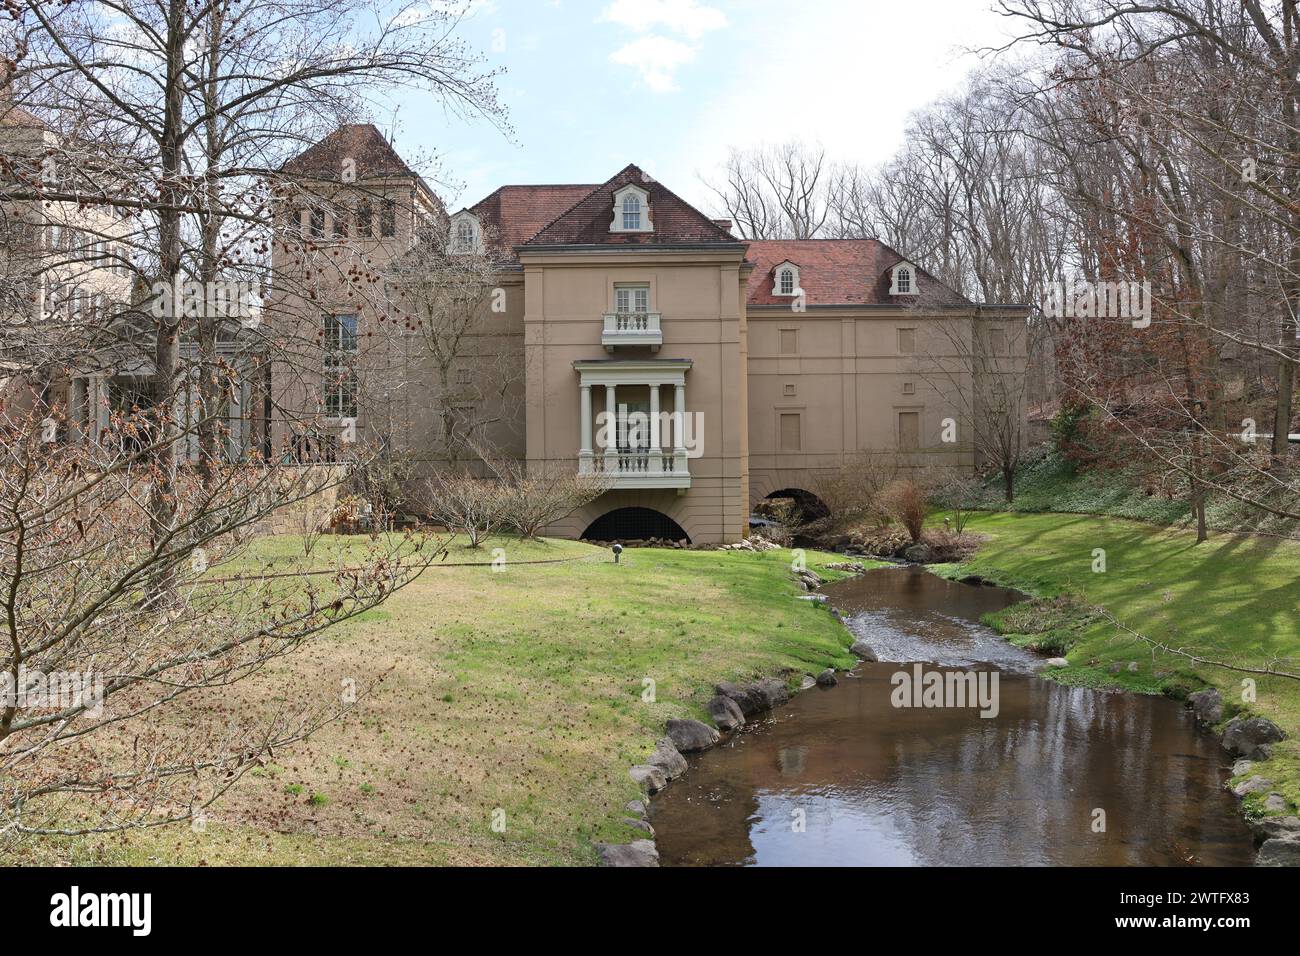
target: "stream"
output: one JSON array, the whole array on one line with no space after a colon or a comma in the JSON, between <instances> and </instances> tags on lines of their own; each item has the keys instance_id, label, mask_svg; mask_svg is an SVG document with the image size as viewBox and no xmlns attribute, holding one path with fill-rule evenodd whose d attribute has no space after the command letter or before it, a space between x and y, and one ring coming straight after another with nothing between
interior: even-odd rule
<instances>
[{"instance_id":1,"label":"stream","mask_svg":"<svg viewBox=\"0 0 1300 956\"><path fill-rule=\"evenodd\" d=\"M1198 732L1187 709L1167 698L1068 687L1033 676L1043 658L1008 643L978 621L981 614L1005 607L1022 597L1011 590L946 581L918 567L876 570L822 588L852 632L873 646L881 662L861 664L831 689L810 688L779 710L756 718L723 745L690 759L690 769L649 804L662 865L1086 865L1091 866L1250 865L1254 860L1253 838L1224 787L1230 761L1212 736ZM945 706L894 706L905 690L921 690L920 672L965 678L993 693L994 708L951 696Z\"/></svg>"}]
</instances>

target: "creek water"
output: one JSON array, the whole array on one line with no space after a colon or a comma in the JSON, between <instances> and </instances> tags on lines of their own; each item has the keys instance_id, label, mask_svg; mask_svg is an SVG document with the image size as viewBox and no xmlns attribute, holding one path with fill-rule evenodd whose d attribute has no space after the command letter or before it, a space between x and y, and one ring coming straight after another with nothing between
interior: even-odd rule
<instances>
[{"instance_id":1,"label":"creek water","mask_svg":"<svg viewBox=\"0 0 1300 956\"><path fill-rule=\"evenodd\" d=\"M876 570L822 589L854 634L872 644L881 662L862 664L834 688L805 690L788 705L754 721L723 745L691 759L688 772L649 804L662 865L1250 865L1254 856L1251 836L1224 785L1230 760L1213 737L1198 731L1185 708L1166 698L1067 687L1033 676L1043 659L1010 644L978 622L981 614L1006 607L1020 596L1004 589L950 582L915 567ZM895 707L900 670L913 678L915 662L926 672L983 671L986 685L997 675L996 716L983 717L978 706Z\"/></svg>"}]
</instances>

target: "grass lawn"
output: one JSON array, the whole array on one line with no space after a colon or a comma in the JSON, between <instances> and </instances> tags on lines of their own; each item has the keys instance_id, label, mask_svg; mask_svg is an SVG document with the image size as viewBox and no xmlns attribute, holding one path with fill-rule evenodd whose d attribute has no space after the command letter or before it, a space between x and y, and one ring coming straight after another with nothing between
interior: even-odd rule
<instances>
[{"instance_id":1,"label":"grass lawn","mask_svg":"<svg viewBox=\"0 0 1300 956\"><path fill-rule=\"evenodd\" d=\"M348 676L362 684L387 671L386 679L345 722L333 725L249 775L211 811L204 832L170 828L112 837L38 842L26 851L33 861L124 864L577 864L594 862L593 841L629 840L639 833L621 824L624 803L640 795L626 770L648 754L670 716L700 716L715 681L850 666L848 633L821 604L798 600L789 550L760 553L629 549L616 566L607 550L569 541L521 542L512 538L488 541L479 551L453 546L449 562L480 561L482 566L433 568L378 609L331 629L274 669L236 685L221 705L242 710L270 710L292 690L328 695ZM365 547L365 539L325 538L318 544L312 561L328 567ZM296 535L259 541L254 558L287 565L302 548ZM809 552L807 565L831 579L842 575L821 568L840 557ZM496 547L505 548L505 570L496 574L488 565ZM169 719L204 720L204 703ZM493 812L504 810L505 832L493 832ZM647 679L654 681L655 702L642 701ZM574 558L564 563L526 565L521 561Z\"/></svg>"},{"instance_id":2,"label":"grass lawn","mask_svg":"<svg viewBox=\"0 0 1300 956\"><path fill-rule=\"evenodd\" d=\"M1219 533L1197 546L1194 534L1129 520L1076 515L988 513L973 516L968 528L990 538L973 558L947 574L971 573L1045 597L1067 594L1107 609L1117 620L1150 637L1206 658L1255 667L1280 658L1279 669L1300 673L1300 541ZM1095 620L1078 629L1068 656L1072 667L1055 673L1064 682L1094 686L1118 686L1145 692L1179 692L1208 683L1220 688L1225 704L1225 718L1242 709L1273 719L1291 736L1276 746L1272 760L1257 767L1293 805L1300 804L1300 682L1278 677L1256 679L1256 701L1243 701L1243 674L1194 664L1172 654L1153 654L1150 646L1118 631L1108 621ZM989 621L1004 631L1022 628L1026 615L1011 610ZM1094 549L1105 550L1105 572L1093 572ZM1117 661L1125 666L1117 675L1108 670ZM1127 665L1135 660L1139 669L1129 672Z\"/></svg>"}]
</instances>

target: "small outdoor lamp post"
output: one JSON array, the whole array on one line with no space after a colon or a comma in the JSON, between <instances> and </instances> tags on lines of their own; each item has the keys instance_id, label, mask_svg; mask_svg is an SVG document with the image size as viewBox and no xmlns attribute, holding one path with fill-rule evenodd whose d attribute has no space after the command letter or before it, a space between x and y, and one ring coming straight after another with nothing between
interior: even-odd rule
<instances>
[{"instance_id":1,"label":"small outdoor lamp post","mask_svg":"<svg viewBox=\"0 0 1300 956\"><path fill-rule=\"evenodd\" d=\"M619 564L619 558L623 550L623 546L619 543L615 543L612 547L612 551L614 556L614 563Z\"/></svg>"}]
</instances>

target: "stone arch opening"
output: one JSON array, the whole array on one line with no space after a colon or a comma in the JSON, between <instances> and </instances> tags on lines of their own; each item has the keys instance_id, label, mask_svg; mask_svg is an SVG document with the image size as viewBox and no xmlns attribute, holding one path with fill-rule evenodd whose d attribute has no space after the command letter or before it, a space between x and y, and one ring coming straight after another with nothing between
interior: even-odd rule
<instances>
[{"instance_id":1,"label":"stone arch opening","mask_svg":"<svg viewBox=\"0 0 1300 956\"><path fill-rule=\"evenodd\" d=\"M793 500L797 513L797 520L802 524L830 516L830 509L821 499L814 494L803 489L795 488L784 488L772 492L765 496L764 500L769 501L780 499L788 499Z\"/></svg>"},{"instance_id":2,"label":"stone arch opening","mask_svg":"<svg viewBox=\"0 0 1300 956\"><path fill-rule=\"evenodd\" d=\"M659 511L642 507L627 507L611 510L593 521L581 535L581 539L606 542L644 540L655 538L672 541L686 541L689 545L690 537L676 521Z\"/></svg>"}]
</instances>

